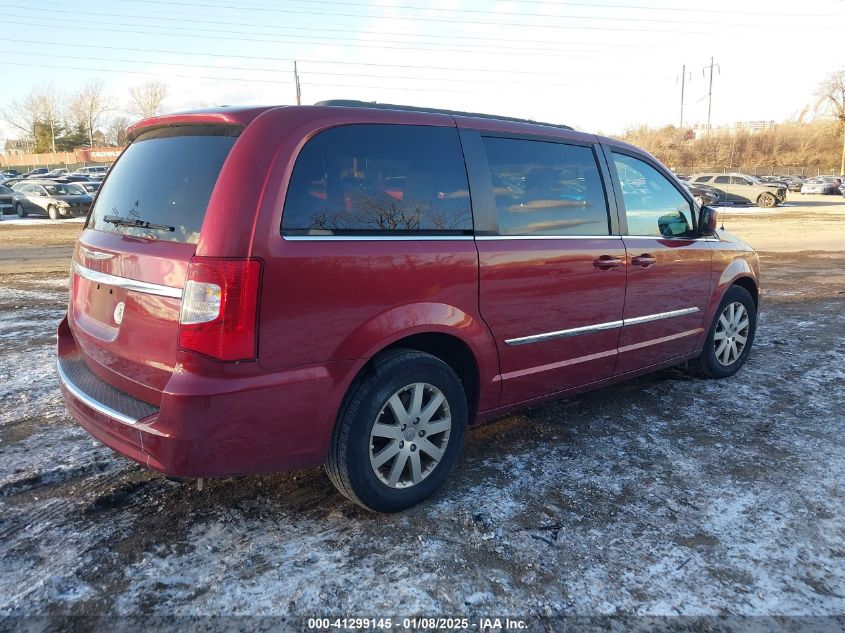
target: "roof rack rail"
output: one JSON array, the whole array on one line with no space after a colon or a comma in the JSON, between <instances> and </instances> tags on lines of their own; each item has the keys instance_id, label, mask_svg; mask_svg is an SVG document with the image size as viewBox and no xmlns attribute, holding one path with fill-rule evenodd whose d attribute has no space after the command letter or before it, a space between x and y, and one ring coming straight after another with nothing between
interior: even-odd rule
<instances>
[{"instance_id":1,"label":"roof rack rail","mask_svg":"<svg viewBox=\"0 0 845 633\"><path fill-rule=\"evenodd\" d=\"M569 130L574 130L571 126L543 122L520 118L454 110L383 103L354 100L332 99L321 101L314 105L319 106L354 107L434 113L481 118L488 119L524 123L546 126Z\"/></svg>"}]
</instances>

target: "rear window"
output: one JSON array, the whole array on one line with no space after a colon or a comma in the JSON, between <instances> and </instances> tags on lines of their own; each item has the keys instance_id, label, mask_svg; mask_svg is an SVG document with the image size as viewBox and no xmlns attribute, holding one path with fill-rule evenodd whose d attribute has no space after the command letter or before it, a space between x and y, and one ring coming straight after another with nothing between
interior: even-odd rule
<instances>
[{"instance_id":1,"label":"rear window","mask_svg":"<svg viewBox=\"0 0 845 633\"><path fill-rule=\"evenodd\" d=\"M197 243L209 200L223 164L242 128L233 126L178 126L155 130L141 134L126 150L115 164L100 190L87 227L101 231L176 242ZM127 225L134 221L150 223L151 227Z\"/></svg>"},{"instance_id":2,"label":"rear window","mask_svg":"<svg viewBox=\"0 0 845 633\"><path fill-rule=\"evenodd\" d=\"M333 128L319 134L305 145L296 161L285 201L282 224L282 235L383 235L468 234L472 232L472 220L466 170L456 128L378 124L360 124Z\"/></svg>"}]
</instances>

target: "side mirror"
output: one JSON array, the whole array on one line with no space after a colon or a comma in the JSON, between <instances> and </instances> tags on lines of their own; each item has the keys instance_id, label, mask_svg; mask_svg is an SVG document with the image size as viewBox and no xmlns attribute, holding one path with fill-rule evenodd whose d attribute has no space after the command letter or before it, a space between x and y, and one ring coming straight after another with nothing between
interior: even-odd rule
<instances>
[{"instance_id":1,"label":"side mirror","mask_svg":"<svg viewBox=\"0 0 845 633\"><path fill-rule=\"evenodd\" d=\"M700 209L698 226L700 234L704 236L712 236L716 234L716 230L718 225L717 210L709 206L705 206Z\"/></svg>"}]
</instances>

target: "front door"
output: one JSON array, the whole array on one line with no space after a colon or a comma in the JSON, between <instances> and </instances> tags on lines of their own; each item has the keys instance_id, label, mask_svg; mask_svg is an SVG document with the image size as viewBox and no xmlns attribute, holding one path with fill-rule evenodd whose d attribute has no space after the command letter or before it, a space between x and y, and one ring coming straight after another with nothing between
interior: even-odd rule
<instances>
[{"instance_id":1,"label":"front door","mask_svg":"<svg viewBox=\"0 0 845 633\"><path fill-rule=\"evenodd\" d=\"M711 252L708 241L699 237L696 228L692 202L656 163L619 150L612 150L612 162L620 180L624 211L623 231L627 262L627 287L616 374L622 374L667 361L693 351L704 326L703 319L710 291ZM636 182L639 187L626 186L626 182Z\"/></svg>"},{"instance_id":2,"label":"front door","mask_svg":"<svg viewBox=\"0 0 845 633\"><path fill-rule=\"evenodd\" d=\"M480 267L480 312L495 337L500 359L501 405L513 404L609 378L615 366L625 293L625 249L621 237L611 234L609 207L604 185L608 172L601 172L593 145L532 139L484 136L479 143L490 179L486 183L493 220L491 230L477 236ZM477 188L472 195L476 207Z\"/></svg>"}]
</instances>

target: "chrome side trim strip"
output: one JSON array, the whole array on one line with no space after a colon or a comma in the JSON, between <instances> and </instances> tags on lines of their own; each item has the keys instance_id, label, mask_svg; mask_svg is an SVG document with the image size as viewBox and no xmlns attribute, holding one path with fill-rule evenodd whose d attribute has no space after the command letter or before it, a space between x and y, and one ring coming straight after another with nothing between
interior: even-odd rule
<instances>
[{"instance_id":1,"label":"chrome side trim strip","mask_svg":"<svg viewBox=\"0 0 845 633\"><path fill-rule=\"evenodd\" d=\"M433 235L415 235L411 236L395 235L386 236L366 235L283 235L282 239L286 241L359 241L363 242L370 241L470 241L474 239L473 235L445 235L441 236Z\"/></svg>"},{"instance_id":2,"label":"chrome side trim strip","mask_svg":"<svg viewBox=\"0 0 845 633\"><path fill-rule=\"evenodd\" d=\"M505 340L506 345L522 345L532 343L540 342L552 339L575 336L605 330L615 329L623 327L624 322L621 320L616 321L581 327L533 335Z\"/></svg>"},{"instance_id":3,"label":"chrome side trim strip","mask_svg":"<svg viewBox=\"0 0 845 633\"><path fill-rule=\"evenodd\" d=\"M76 273L80 276L95 283L100 283L136 292L172 298L181 299L183 292L181 288L177 288L130 279L92 270L74 262L73 266Z\"/></svg>"},{"instance_id":4,"label":"chrome side trim strip","mask_svg":"<svg viewBox=\"0 0 845 633\"><path fill-rule=\"evenodd\" d=\"M139 420L133 418L115 410L100 402L95 400L86 394L73 384L61 367L61 363L57 361L57 370L58 376L64 387L88 407L128 425L135 425Z\"/></svg>"},{"instance_id":5,"label":"chrome side trim strip","mask_svg":"<svg viewBox=\"0 0 845 633\"><path fill-rule=\"evenodd\" d=\"M683 316L699 312L698 307L691 307L689 308L648 315L623 320L625 326L639 324L669 318Z\"/></svg>"},{"instance_id":6,"label":"chrome side trim strip","mask_svg":"<svg viewBox=\"0 0 845 633\"><path fill-rule=\"evenodd\" d=\"M579 235L568 235L564 236L550 235L529 235L525 236L509 235L479 235L474 238L479 241L519 240L602 240L606 239L619 240L623 239L623 236L617 235L599 235L595 236Z\"/></svg>"},{"instance_id":7,"label":"chrome side trim strip","mask_svg":"<svg viewBox=\"0 0 845 633\"><path fill-rule=\"evenodd\" d=\"M632 318L569 329L504 340L507 345L520 345L534 343L554 339L581 335L601 331L620 328L663 319L677 317L692 314L699 312L697 306L688 308Z\"/></svg>"}]
</instances>

